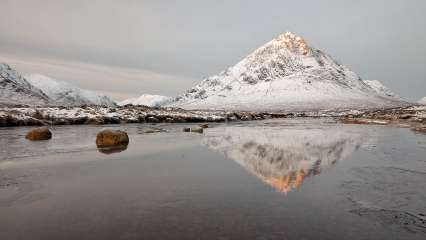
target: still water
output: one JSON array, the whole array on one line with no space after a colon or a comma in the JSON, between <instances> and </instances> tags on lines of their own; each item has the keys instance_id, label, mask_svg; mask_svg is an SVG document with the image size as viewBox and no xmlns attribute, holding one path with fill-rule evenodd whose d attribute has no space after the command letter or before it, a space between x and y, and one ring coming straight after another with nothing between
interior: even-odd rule
<instances>
[{"instance_id":1,"label":"still water","mask_svg":"<svg viewBox=\"0 0 426 240\"><path fill-rule=\"evenodd\" d=\"M417 135L408 130L383 126L340 125L330 120L302 120L277 120L224 124L211 124L204 134L182 132L183 125L178 124L93 126L66 126L53 128L54 139L41 142L29 142L23 138L29 128L14 128L0 129L0 239L223 239L426 239L426 135ZM127 130L131 141L126 151L110 154L99 152L95 145L95 134L105 127ZM144 133L147 128L154 128L160 132L148 134Z\"/></svg>"}]
</instances>

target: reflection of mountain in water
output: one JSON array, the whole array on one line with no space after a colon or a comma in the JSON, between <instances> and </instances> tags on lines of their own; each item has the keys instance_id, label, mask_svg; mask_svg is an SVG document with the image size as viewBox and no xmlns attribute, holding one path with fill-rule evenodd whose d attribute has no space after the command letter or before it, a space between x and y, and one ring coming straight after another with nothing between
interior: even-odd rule
<instances>
[{"instance_id":1,"label":"reflection of mountain in water","mask_svg":"<svg viewBox=\"0 0 426 240\"><path fill-rule=\"evenodd\" d=\"M204 142L209 148L222 152L229 158L234 160L257 177L280 192L288 192L299 187L306 177L319 174L321 170L347 157L361 145L361 138L359 134L351 133L340 128L336 127L329 127L321 129L286 129L275 127L226 127L220 128L209 129Z\"/></svg>"}]
</instances>

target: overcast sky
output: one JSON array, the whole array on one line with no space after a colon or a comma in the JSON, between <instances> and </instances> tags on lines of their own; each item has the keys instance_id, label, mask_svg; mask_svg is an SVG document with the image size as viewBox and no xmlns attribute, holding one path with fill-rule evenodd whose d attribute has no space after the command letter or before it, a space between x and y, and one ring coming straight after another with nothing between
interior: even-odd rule
<instances>
[{"instance_id":1,"label":"overcast sky","mask_svg":"<svg viewBox=\"0 0 426 240\"><path fill-rule=\"evenodd\" d=\"M365 79L377 79L402 96L411 100L417 100L426 95L426 0L314 0L310 1L258 0L213 0L209 1L191 0L67 0L0 0L0 61L8 63L23 73L39 73L72 83L78 86L107 93L117 100L146 93L174 96L182 92L207 76L217 73L234 64L257 48L283 32L292 31L304 37L310 46L322 49L346 65Z\"/></svg>"}]
</instances>

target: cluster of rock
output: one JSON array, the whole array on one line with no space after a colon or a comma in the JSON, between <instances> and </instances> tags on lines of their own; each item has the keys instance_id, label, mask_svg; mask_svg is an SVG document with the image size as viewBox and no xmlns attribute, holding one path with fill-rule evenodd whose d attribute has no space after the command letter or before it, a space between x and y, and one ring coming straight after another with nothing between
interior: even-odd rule
<instances>
[{"instance_id":1,"label":"cluster of rock","mask_svg":"<svg viewBox=\"0 0 426 240\"><path fill-rule=\"evenodd\" d=\"M126 150L129 143L129 137L127 133L123 131L119 130L111 130L107 129L99 132L96 137L96 145L99 151L106 154L109 154ZM25 138L31 141L36 141L51 140L53 133L46 127L41 127L30 130L26 135Z\"/></svg>"},{"instance_id":2,"label":"cluster of rock","mask_svg":"<svg viewBox=\"0 0 426 240\"><path fill-rule=\"evenodd\" d=\"M287 32L279 36L279 38L283 39L284 42L288 50L291 52L297 53L303 55L307 55L309 51L309 48L306 42L303 37L297 36L291 32Z\"/></svg>"},{"instance_id":3,"label":"cluster of rock","mask_svg":"<svg viewBox=\"0 0 426 240\"><path fill-rule=\"evenodd\" d=\"M205 128L207 128L210 126L206 123L202 123L204 124L200 124L199 127L193 128L186 127L182 130L185 132L203 133Z\"/></svg>"}]
</instances>

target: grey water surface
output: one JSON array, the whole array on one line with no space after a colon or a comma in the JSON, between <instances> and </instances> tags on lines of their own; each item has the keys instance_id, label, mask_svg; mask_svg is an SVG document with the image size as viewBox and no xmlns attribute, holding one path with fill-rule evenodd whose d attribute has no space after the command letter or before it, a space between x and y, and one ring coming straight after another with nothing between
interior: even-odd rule
<instances>
[{"instance_id":1,"label":"grey water surface","mask_svg":"<svg viewBox=\"0 0 426 240\"><path fill-rule=\"evenodd\" d=\"M416 134L409 130L385 126L343 125L328 119L296 119L212 124L203 134L183 132L181 128L195 124L148 124L97 126L57 126L52 129L54 139L38 142L27 141L24 137L29 128L0 128L0 239L224 239L426 239L426 135ZM96 150L95 135L103 128L121 129L129 132L130 142L129 147L120 152L106 154ZM155 129L159 132L147 134L146 129Z\"/></svg>"}]
</instances>

